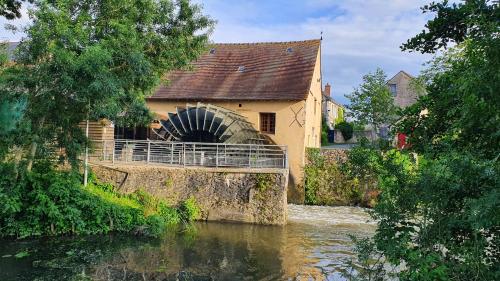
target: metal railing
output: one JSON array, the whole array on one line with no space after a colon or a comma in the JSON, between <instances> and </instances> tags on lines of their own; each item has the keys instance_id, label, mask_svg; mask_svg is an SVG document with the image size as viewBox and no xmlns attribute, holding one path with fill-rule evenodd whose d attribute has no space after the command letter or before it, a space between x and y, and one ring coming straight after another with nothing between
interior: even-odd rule
<instances>
[{"instance_id":1,"label":"metal railing","mask_svg":"<svg viewBox=\"0 0 500 281\"><path fill-rule=\"evenodd\" d=\"M154 141L150 140L106 140L101 142L94 142L94 149L90 156L90 161L95 162L147 164L163 164L177 166L231 167L252 168L288 168L287 146L277 145L243 144L208 143Z\"/></svg>"}]
</instances>

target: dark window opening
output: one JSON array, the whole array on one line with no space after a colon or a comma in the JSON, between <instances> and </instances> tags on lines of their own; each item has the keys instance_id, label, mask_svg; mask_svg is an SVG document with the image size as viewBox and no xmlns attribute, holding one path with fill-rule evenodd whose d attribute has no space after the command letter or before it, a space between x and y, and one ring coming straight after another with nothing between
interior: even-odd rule
<instances>
[{"instance_id":1,"label":"dark window opening","mask_svg":"<svg viewBox=\"0 0 500 281\"><path fill-rule=\"evenodd\" d=\"M242 104L239 104L239 107L242 107Z\"/></svg>"},{"instance_id":2,"label":"dark window opening","mask_svg":"<svg viewBox=\"0 0 500 281\"><path fill-rule=\"evenodd\" d=\"M395 97L397 94L397 88L396 84L389 84L389 88L392 95L393 96Z\"/></svg>"},{"instance_id":3,"label":"dark window opening","mask_svg":"<svg viewBox=\"0 0 500 281\"><path fill-rule=\"evenodd\" d=\"M145 140L149 138L151 133L149 128L147 127L126 127L116 126L115 124L114 131L114 138L117 139L122 139L141 140Z\"/></svg>"},{"instance_id":4,"label":"dark window opening","mask_svg":"<svg viewBox=\"0 0 500 281\"><path fill-rule=\"evenodd\" d=\"M260 113L260 131L264 133L273 134L275 134L276 118L276 114L274 113Z\"/></svg>"}]
</instances>

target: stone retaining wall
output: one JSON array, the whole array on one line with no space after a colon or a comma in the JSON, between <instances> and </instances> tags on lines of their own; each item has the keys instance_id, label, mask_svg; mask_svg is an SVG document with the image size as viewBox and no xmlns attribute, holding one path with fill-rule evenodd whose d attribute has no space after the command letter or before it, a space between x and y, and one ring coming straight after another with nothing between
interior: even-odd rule
<instances>
[{"instance_id":1,"label":"stone retaining wall","mask_svg":"<svg viewBox=\"0 0 500 281\"><path fill-rule=\"evenodd\" d=\"M321 148L320 153L325 157L328 162L335 162L339 164L344 163L347 161L348 154L347 156L348 150L346 149L335 149Z\"/></svg>"},{"instance_id":2,"label":"stone retaining wall","mask_svg":"<svg viewBox=\"0 0 500 281\"><path fill-rule=\"evenodd\" d=\"M172 167L156 165L141 165L118 164L109 166L92 165L92 170L99 180L114 184L119 192L130 193L141 188L153 195L166 200L171 204L175 205L192 196L195 197L202 211L202 219L217 221L234 221L252 223L281 225L286 224L287 216L287 198L288 170L280 169L262 169L256 170L190 167Z\"/></svg>"}]
</instances>

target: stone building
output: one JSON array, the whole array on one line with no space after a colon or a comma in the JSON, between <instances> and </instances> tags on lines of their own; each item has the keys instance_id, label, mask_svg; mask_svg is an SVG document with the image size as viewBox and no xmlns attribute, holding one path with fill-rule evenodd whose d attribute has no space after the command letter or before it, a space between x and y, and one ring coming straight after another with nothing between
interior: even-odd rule
<instances>
[{"instance_id":1,"label":"stone building","mask_svg":"<svg viewBox=\"0 0 500 281\"><path fill-rule=\"evenodd\" d=\"M167 140L184 141L221 142L226 140L214 135L203 126L196 125L196 134L184 134L187 118L183 123L181 116L187 111L196 112L191 116L208 115L223 111L239 120L246 119L238 125L252 124L246 131L255 130L272 144L287 145L288 151L290 175L288 197L290 202L303 202L304 193L302 181L306 147L319 147L321 139L322 86L321 73L321 40L308 40L305 41L232 44L212 44L192 65L192 69L172 72L166 75L167 83L158 87L152 96L147 99L148 108L159 116L165 116L169 120L158 120L165 129L161 137Z\"/></svg>"},{"instance_id":2,"label":"stone building","mask_svg":"<svg viewBox=\"0 0 500 281\"><path fill-rule=\"evenodd\" d=\"M328 82L324 87L322 94L322 113L325 120L330 130L333 130L336 124L336 120L340 117L342 120L343 116L344 111L345 113L345 108L339 103L334 100L331 96L331 86Z\"/></svg>"},{"instance_id":3,"label":"stone building","mask_svg":"<svg viewBox=\"0 0 500 281\"><path fill-rule=\"evenodd\" d=\"M387 81L387 85L394 99L394 103L397 107L404 108L414 104L418 99L420 94L415 91L411 86L411 82L414 77L406 72L404 71L400 71ZM395 137L395 142L397 147L401 148L405 148L407 145L407 136L399 132ZM380 132L382 136L388 136L389 127L387 126L382 127ZM426 114L426 109L420 113L422 114Z\"/></svg>"},{"instance_id":4,"label":"stone building","mask_svg":"<svg viewBox=\"0 0 500 281\"><path fill-rule=\"evenodd\" d=\"M417 93L411 88L410 83L414 77L404 71L400 71L390 79L387 82L390 91L394 98L394 104L400 108L404 108L413 104L417 101L418 97L418 93Z\"/></svg>"},{"instance_id":5,"label":"stone building","mask_svg":"<svg viewBox=\"0 0 500 281\"><path fill-rule=\"evenodd\" d=\"M132 139L141 140L150 139L180 142L229 143L267 143L287 146L289 171L288 188L288 202L302 203L304 199L303 174L307 147L320 147L321 137L322 91L321 66L321 40L306 40L306 41L224 44L213 44L186 70L174 71L165 75L166 83L160 85L146 101L149 109L155 114L156 118L149 128L127 128L91 122L91 134L97 134L97 140L112 139ZM99 134L93 128L99 126L107 132L114 129L114 136L107 133ZM84 122L80 125L85 128Z\"/></svg>"}]
</instances>

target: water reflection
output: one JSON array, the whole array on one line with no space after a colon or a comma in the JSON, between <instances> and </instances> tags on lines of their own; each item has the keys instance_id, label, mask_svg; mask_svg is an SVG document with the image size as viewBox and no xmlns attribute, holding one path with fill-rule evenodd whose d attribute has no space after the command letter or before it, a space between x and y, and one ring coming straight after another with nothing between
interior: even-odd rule
<instances>
[{"instance_id":1,"label":"water reflection","mask_svg":"<svg viewBox=\"0 0 500 281\"><path fill-rule=\"evenodd\" d=\"M12 254L24 249L30 249L32 253L28 258L16 259L12 257L0 258L0 280L66 280L70 279L113 280L342 280L343 261L351 256L351 244L348 234L363 236L370 235L374 229L373 223L366 223L368 217L363 210L355 208L324 208L297 206L291 205L289 209L290 223L284 227L221 223L198 223L180 233L170 232L160 239L151 239L119 235L27 241L21 242L6 241L0 245L0 255Z\"/></svg>"}]
</instances>

